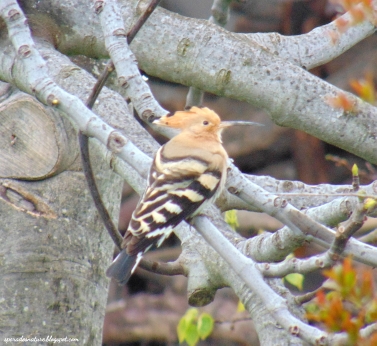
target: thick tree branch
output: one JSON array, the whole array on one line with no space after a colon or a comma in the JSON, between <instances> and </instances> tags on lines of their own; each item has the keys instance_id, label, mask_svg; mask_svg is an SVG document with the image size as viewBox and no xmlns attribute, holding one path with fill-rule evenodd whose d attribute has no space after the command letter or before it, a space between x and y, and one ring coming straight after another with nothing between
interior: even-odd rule
<instances>
[{"instance_id":1,"label":"thick tree branch","mask_svg":"<svg viewBox=\"0 0 377 346\"><path fill-rule=\"evenodd\" d=\"M211 8L211 15L209 19L209 22L213 23L221 27L225 27L228 21L229 15L229 6L232 0L214 0L213 4ZM203 101L204 92L199 89L194 87L190 87L187 95L185 108L189 108L193 106L201 106Z\"/></svg>"},{"instance_id":2,"label":"thick tree branch","mask_svg":"<svg viewBox=\"0 0 377 346\"><path fill-rule=\"evenodd\" d=\"M142 22L138 21L134 24L138 27L132 27L129 32L134 37L129 37L125 30L121 12L116 1L110 0L102 3L101 9L97 11L99 15L105 41L106 48L114 64L118 79L119 84L124 88L127 97L131 100L133 105L140 116L143 120L149 122L155 118L169 113L161 107L154 98L147 83L143 80L138 68L137 63L133 54L129 48L128 43L131 43L137 32L136 29L140 30L142 26ZM158 2L153 1L145 11L151 15ZM144 22L150 16L143 16Z\"/></svg>"},{"instance_id":3,"label":"thick tree branch","mask_svg":"<svg viewBox=\"0 0 377 346\"><path fill-rule=\"evenodd\" d=\"M243 35L246 40L251 43L256 43L265 49L285 60L309 70L313 68L324 64L334 59L359 42L374 33L376 29L374 25L368 21L352 26L345 32L340 32L335 20L330 23L314 29L308 33L295 36L286 36L275 33L267 33L245 34ZM342 21L353 22L348 12L339 17ZM334 42L334 36L338 37ZM362 5L356 6L360 9Z\"/></svg>"}]
</instances>

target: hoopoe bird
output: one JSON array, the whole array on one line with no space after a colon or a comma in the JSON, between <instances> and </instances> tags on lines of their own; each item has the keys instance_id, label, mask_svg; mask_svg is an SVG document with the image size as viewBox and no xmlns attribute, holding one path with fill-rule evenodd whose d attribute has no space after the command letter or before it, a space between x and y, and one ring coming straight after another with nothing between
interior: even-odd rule
<instances>
[{"instance_id":1,"label":"hoopoe bird","mask_svg":"<svg viewBox=\"0 0 377 346\"><path fill-rule=\"evenodd\" d=\"M223 122L215 112L207 108L192 107L189 111L179 111L171 115L167 115L155 120L155 124L180 130L180 132L157 151L148 176L148 185L133 214L128 228L124 236L122 244L122 250L106 272L107 276L112 277L121 284L125 284L137 266L143 255L152 245L160 246L182 220L189 220L203 210L208 203L214 202L224 188L227 174L228 156L222 144L221 133L224 128L236 124L261 125L253 122Z\"/></svg>"}]
</instances>

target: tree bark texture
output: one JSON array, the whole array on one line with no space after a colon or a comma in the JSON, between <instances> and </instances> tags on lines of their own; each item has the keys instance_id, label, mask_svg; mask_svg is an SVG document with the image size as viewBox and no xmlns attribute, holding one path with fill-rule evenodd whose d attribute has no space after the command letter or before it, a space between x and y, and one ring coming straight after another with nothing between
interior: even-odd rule
<instances>
[{"instance_id":1,"label":"tree bark texture","mask_svg":"<svg viewBox=\"0 0 377 346\"><path fill-rule=\"evenodd\" d=\"M77 338L80 345L102 345L102 328L107 298L108 280L103 272L112 260L113 244L98 216L90 196L84 176L77 168L79 164L73 164L71 168L59 174L40 181L26 181L7 179L0 179L0 238L2 243L0 249L0 339L21 337L30 338L43 338L49 336L56 338ZM121 187L121 179L111 171L109 161L101 159L102 155L94 154L104 150L96 143L91 143L92 161L104 201L114 219L118 218ZM21 139L13 145L22 145Z\"/></svg>"}]
</instances>

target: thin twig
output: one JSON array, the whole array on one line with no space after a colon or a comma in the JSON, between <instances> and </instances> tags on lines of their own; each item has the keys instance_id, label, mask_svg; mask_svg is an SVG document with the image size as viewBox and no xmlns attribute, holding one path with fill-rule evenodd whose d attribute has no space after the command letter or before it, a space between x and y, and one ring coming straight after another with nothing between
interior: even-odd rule
<instances>
[{"instance_id":1,"label":"thin twig","mask_svg":"<svg viewBox=\"0 0 377 346\"><path fill-rule=\"evenodd\" d=\"M370 182L376 179L375 172L376 174L374 167L367 162L365 162L365 166L366 166L368 171L363 170L359 168L359 176L362 180L366 182ZM341 167L343 167L349 171L352 172L352 166L347 159L339 157L339 156L327 154L325 158L326 160L334 162L336 166Z\"/></svg>"},{"instance_id":2,"label":"thin twig","mask_svg":"<svg viewBox=\"0 0 377 346\"><path fill-rule=\"evenodd\" d=\"M306 294L299 295L294 297L294 301L299 305L301 305L308 302L313 299L322 288L322 286L313 291L305 293Z\"/></svg>"},{"instance_id":3,"label":"thin twig","mask_svg":"<svg viewBox=\"0 0 377 346\"><path fill-rule=\"evenodd\" d=\"M95 205L100 216L107 230L114 242L117 247L121 250L122 237L118 230L113 223L110 215L104 204L99 192L94 176L90 161L89 150L89 144L88 137L80 131L79 134L79 140L81 156L82 164L86 180L87 180L89 189Z\"/></svg>"},{"instance_id":4,"label":"thin twig","mask_svg":"<svg viewBox=\"0 0 377 346\"><path fill-rule=\"evenodd\" d=\"M160 2L162 0L152 0L144 12L139 18L127 35L127 41L129 45L131 43L138 32L153 12Z\"/></svg>"},{"instance_id":5,"label":"thin twig","mask_svg":"<svg viewBox=\"0 0 377 346\"><path fill-rule=\"evenodd\" d=\"M109 76L113 71L114 69L114 65L111 59L110 59L102 73L97 80L86 102L87 108L92 109L97 98L102 89L106 82Z\"/></svg>"},{"instance_id":6,"label":"thin twig","mask_svg":"<svg viewBox=\"0 0 377 346\"><path fill-rule=\"evenodd\" d=\"M176 275L183 275L187 276L187 274L184 268L178 260L173 262L168 262L168 263L146 260L147 259L142 259L139 264L139 267L150 272L163 275L167 275L171 276Z\"/></svg>"},{"instance_id":7,"label":"thin twig","mask_svg":"<svg viewBox=\"0 0 377 346\"><path fill-rule=\"evenodd\" d=\"M249 315L248 317L236 318L232 320L215 320L214 323L217 324L224 324L228 323L232 324L237 322L252 321L252 319Z\"/></svg>"}]
</instances>

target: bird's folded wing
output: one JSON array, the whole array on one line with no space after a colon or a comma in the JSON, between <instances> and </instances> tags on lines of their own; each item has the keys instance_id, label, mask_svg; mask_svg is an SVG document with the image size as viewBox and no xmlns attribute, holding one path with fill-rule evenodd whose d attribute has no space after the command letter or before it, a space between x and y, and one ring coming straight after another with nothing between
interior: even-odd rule
<instances>
[{"instance_id":1,"label":"bird's folded wing","mask_svg":"<svg viewBox=\"0 0 377 346\"><path fill-rule=\"evenodd\" d=\"M200 170L200 172L196 171L202 164L197 159L190 158L191 164L186 157L184 168L186 169L182 170L182 161L169 162L169 169L164 169L163 173L157 169L155 162L152 166L149 179L151 184L147 189L143 197L134 212L126 235L124 241L127 246L127 252L131 255L143 252L152 244L158 241L158 246L172 232L173 228L183 220L194 214L204 202L210 200L215 193L219 185L221 178L221 172L216 170L212 171Z\"/></svg>"}]
</instances>

